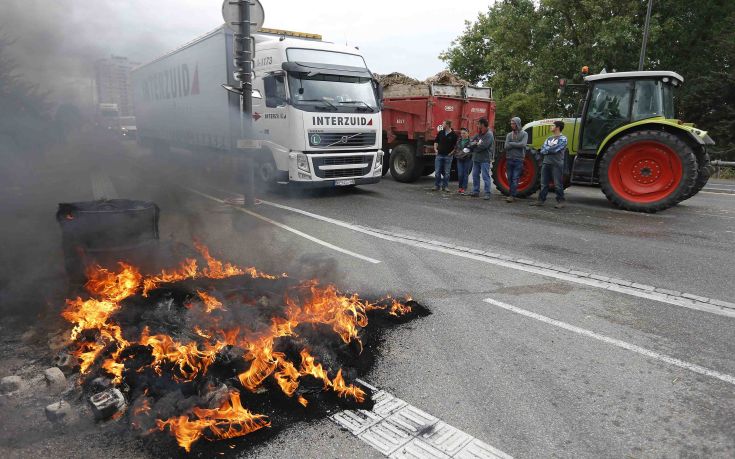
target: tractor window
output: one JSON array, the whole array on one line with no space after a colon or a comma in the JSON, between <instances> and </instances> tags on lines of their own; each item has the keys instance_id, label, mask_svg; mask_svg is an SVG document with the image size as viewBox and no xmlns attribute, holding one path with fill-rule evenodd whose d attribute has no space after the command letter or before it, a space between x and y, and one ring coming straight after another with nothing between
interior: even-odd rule
<instances>
[{"instance_id":1,"label":"tractor window","mask_svg":"<svg viewBox=\"0 0 735 459\"><path fill-rule=\"evenodd\" d=\"M662 98L663 106L663 113L666 118L671 119L676 118L674 103L674 87L670 84L663 84Z\"/></svg>"},{"instance_id":2,"label":"tractor window","mask_svg":"<svg viewBox=\"0 0 735 459\"><path fill-rule=\"evenodd\" d=\"M657 80L648 79L650 80L640 80L635 83L635 94L632 113L632 120L635 121L664 115L662 100L662 89L663 83Z\"/></svg>"},{"instance_id":3,"label":"tractor window","mask_svg":"<svg viewBox=\"0 0 735 459\"><path fill-rule=\"evenodd\" d=\"M582 149L597 149L604 138L614 130L630 121L630 115L632 86L630 82L612 81L604 81L594 85L587 108L582 136Z\"/></svg>"}]
</instances>

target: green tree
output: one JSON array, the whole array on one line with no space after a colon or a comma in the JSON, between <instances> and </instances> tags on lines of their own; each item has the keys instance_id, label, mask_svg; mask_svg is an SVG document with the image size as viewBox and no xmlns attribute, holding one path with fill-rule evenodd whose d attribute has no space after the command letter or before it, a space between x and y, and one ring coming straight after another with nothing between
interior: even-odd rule
<instances>
[{"instance_id":1,"label":"green tree","mask_svg":"<svg viewBox=\"0 0 735 459\"><path fill-rule=\"evenodd\" d=\"M510 95L516 93L533 94L544 116L572 115L576 110L575 97L568 93L561 99L557 98L558 79L563 77L581 83L580 67L587 64L594 74L604 69L620 71L637 70L647 0L541 0L537 6L531 0L504 0L495 2L472 23L467 23L465 30L440 57L446 62L450 70L471 81L491 86L499 100L499 110L505 110L501 103L511 103ZM688 0L655 0L645 69L677 70L686 80L678 95L678 109L682 118L708 129L717 142L719 151L732 150L735 143L735 98L733 80L733 65L735 61L735 3L731 0L713 0L706 2L692 2Z\"/></svg>"}]
</instances>

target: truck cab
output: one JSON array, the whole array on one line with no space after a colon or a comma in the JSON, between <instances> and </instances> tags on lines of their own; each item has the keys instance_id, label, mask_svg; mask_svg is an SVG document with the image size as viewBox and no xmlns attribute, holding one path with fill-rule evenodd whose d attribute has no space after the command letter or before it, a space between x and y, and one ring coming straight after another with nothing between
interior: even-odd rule
<instances>
[{"instance_id":1,"label":"truck cab","mask_svg":"<svg viewBox=\"0 0 735 459\"><path fill-rule=\"evenodd\" d=\"M347 186L379 182L382 175L383 152L380 147L381 135L380 92L378 83L368 69L363 58L356 49L321 41L318 35L303 34L297 37L261 32L256 35L253 88L253 133L261 142L261 151L257 163L256 178L263 183L280 183L293 182L318 186Z\"/></svg>"}]
</instances>

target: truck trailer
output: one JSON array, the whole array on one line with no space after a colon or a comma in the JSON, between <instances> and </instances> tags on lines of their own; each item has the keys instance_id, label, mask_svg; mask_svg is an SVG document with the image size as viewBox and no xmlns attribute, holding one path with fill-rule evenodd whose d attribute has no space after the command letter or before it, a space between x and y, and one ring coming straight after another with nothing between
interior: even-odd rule
<instances>
[{"instance_id":1,"label":"truck trailer","mask_svg":"<svg viewBox=\"0 0 735 459\"><path fill-rule=\"evenodd\" d=\"M246 135L260 146L254 153L238 152L237 141L240 137L240 96L224 90L222 85L237 86L234 75L232 31L223 26L149 63L134 69L132 73L138 134L141 143L160 149L179 147L194 151L207 150L230 154L254 154L256 161L256 180L263 186L292 183L319 187L344 186L377 183L382 175L383 152L381 146L380 86L357 49L325 42L320 35L262 28L254 34L255 48L253 83L253 131Z\"/></svg>"},{"instance_id":2,"label":"truck trailer","mask_svg":"<svg viewBox=\"0 0 735 459\"><path fill-rule=\"evenodd\" d=\"M452 84L420 83L422 84L400 84L388 86L384 89L383 112L383 150L391 153L384 156L384 172L389 170L396 181L411 182L422 176L433 173L435 155L433 144L438 132L437 127L447 120L451 120L454 130L458 132L463 127L468 129L471 135L477 134L477 123L482 117L489 121L490 129L494 131L495 109L491 88Z\"/></svg>"}]
</instances>

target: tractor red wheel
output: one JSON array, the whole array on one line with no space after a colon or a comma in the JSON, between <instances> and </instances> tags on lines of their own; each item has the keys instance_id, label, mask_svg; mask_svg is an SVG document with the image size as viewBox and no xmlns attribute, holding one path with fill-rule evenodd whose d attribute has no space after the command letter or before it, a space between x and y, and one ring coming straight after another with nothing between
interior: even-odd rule
<instances>
[{"instance_id":1,"label":"tractor red wheel","mask_svg":"<svg viewBox=\"0 0 735 459\"><path fill-rule=\"evenodd\" d=\"M540 185L540 163L531 155L527 154L524 159L523 170L519 180L517 192L518 197L526 197L531 195L539 189ZM507 161L505 152L501 152L496 155L492 171L493 177L493 181L498 191L507 196L510 194L510 184L507 175Z\"/></svg>"},{"instance_id":2,"label":"tractor red wheel","mask_svg":"<svg viewBox=\"0 0 735 459\"><path fill-rule=\"evenodd\" d=\"M674 205L693 188L698 174L696 158L690 147L675 135L662 131L640 131L625 135L613 143L603 157L600 166L600 183L603 191L610 201L622 208L633 211L654 212L668 208Z\"/></svg>"}]
</instances>

